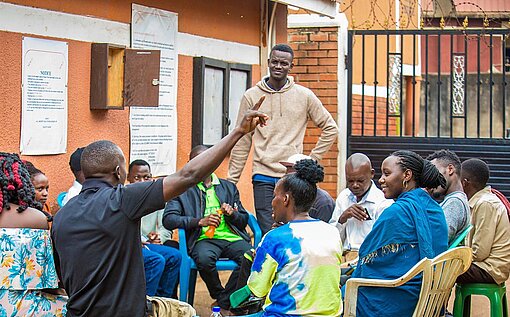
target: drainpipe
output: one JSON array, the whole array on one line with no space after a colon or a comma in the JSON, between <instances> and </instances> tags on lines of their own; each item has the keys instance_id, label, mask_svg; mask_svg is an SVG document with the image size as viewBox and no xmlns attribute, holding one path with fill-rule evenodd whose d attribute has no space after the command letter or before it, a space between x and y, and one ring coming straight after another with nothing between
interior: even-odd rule
<instances>
[{"instance_id":1,"label":"drainpipe","mask_svg":"<svg viewBox=\"0 0 510 317\"><path fill-rule=\"evenodd\" d=\"M337 122L339 127L338 146L337 169L337 193L339 193L346 187L345 170L345 165L347 157L347 145L348 137L347 133L348 129L347 125L349 113L348 112L348 102L347 98L348 94L348 72L345 64L347 53L348 27L348 21L345 14L338 12L336 18L339 22L338 31L338 70L337 76L338 80L337 85L337 102L338 106L337 117Z\"/></svg>"}]
</instances>

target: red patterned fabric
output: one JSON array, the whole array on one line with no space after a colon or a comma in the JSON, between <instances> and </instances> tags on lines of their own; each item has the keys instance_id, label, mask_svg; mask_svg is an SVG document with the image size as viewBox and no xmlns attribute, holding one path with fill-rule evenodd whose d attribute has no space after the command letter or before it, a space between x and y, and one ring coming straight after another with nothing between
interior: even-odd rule
<instances>
[{"instance_id":1,"label":"red patterned fabric","mask_svg":"<svg viewBox=\"0 0 510 317\"><path fill-rule=\"evenodd\" d=\"M499 191L493 188L491 188L491 192L497 196L504 205L506 207L507 213L507 214L510 220L510 201Z\"/></svg>"}]
</instances>

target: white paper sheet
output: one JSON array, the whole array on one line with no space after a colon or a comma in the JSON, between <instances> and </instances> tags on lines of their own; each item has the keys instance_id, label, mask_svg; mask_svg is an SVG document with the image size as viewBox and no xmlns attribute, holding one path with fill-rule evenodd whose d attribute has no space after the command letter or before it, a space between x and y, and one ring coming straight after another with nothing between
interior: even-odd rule
<instances>
[{"instance_id":1,"label":"white paper sheet","mask_svg":"<svg viewBox=\"0 0 510 317\"><path fill-rule=\"evenodd\" d=\"M67 127L68 99L67 94L68 72L68 43L64 42L27 37L23 37L22 44L22 109L20 150L22 155L44 155L65 153L67 142Z\"/></svg>"},{"instance_id":2,"label":"white paper sheet","mask_svg":"<svg viewBox=\"0 0 510 317\"><path fill-rule=\"evenodd\" d=\"M163 10L132 4L132 47L140 49L156 49L161 51L159 107L130 107L130 135L131 139L130 154L130 160L145 159L151 166L153 176L160 176L174 173L176 169L177 147L177 111L176 107L177 95L177 59L176 42L178 27L178 19L177 14Z\"/></svg>"}]
</instances>

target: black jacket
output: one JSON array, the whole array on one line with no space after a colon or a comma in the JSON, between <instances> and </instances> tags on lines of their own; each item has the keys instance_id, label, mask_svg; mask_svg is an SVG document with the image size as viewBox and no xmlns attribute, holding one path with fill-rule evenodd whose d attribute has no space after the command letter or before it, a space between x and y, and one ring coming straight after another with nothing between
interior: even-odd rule
<instances>
[{"instance_id":1,"label":"black jacket","mask_svg":"<svg viewBox=\"0 0 510 317\"><path fill-rule=\"evenodd\" d=\"M186 231L187 246L189 251L193 248L201 232L201 228L198 224L200 219L204 217L205 207L205 193L195 186L167 203L163 215L163 226L169 230L177 228L184 228ZM238 210L231 215L233 216L224 215L224 219L232 231L240 236L247 241L251 241L246 231L249 215L242 205L239 196L239 192L235 184L223 179L219 179L220 184L215 186L215 191L220 203L227 203L231 205L237 204Z\"/></svg>"}]
</instances>

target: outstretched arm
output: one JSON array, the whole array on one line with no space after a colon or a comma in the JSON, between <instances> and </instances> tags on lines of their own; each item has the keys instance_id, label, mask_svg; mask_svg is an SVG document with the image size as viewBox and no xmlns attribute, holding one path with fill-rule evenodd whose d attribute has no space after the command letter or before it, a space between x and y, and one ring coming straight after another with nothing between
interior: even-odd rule
<instances>
[{"instance_id":1,"label":"outstretched arm","mask_svg":"<svg viewBox=\"0 0 510 317\"><path fill-rule=\"evenodd\" d=\"M203 180L207 176L214 172L239 139L240 139L246 134L254 130L257 125L265 126L268 119L267 115L258 111L265 97L263 96L254 106L245 113L243 119L235 129L215 145L196 157L190 161L179 171L164 178L163 183L163 191L164 199L167 201L179 195L192 186Z\"/></svg>"}]
</instances>

